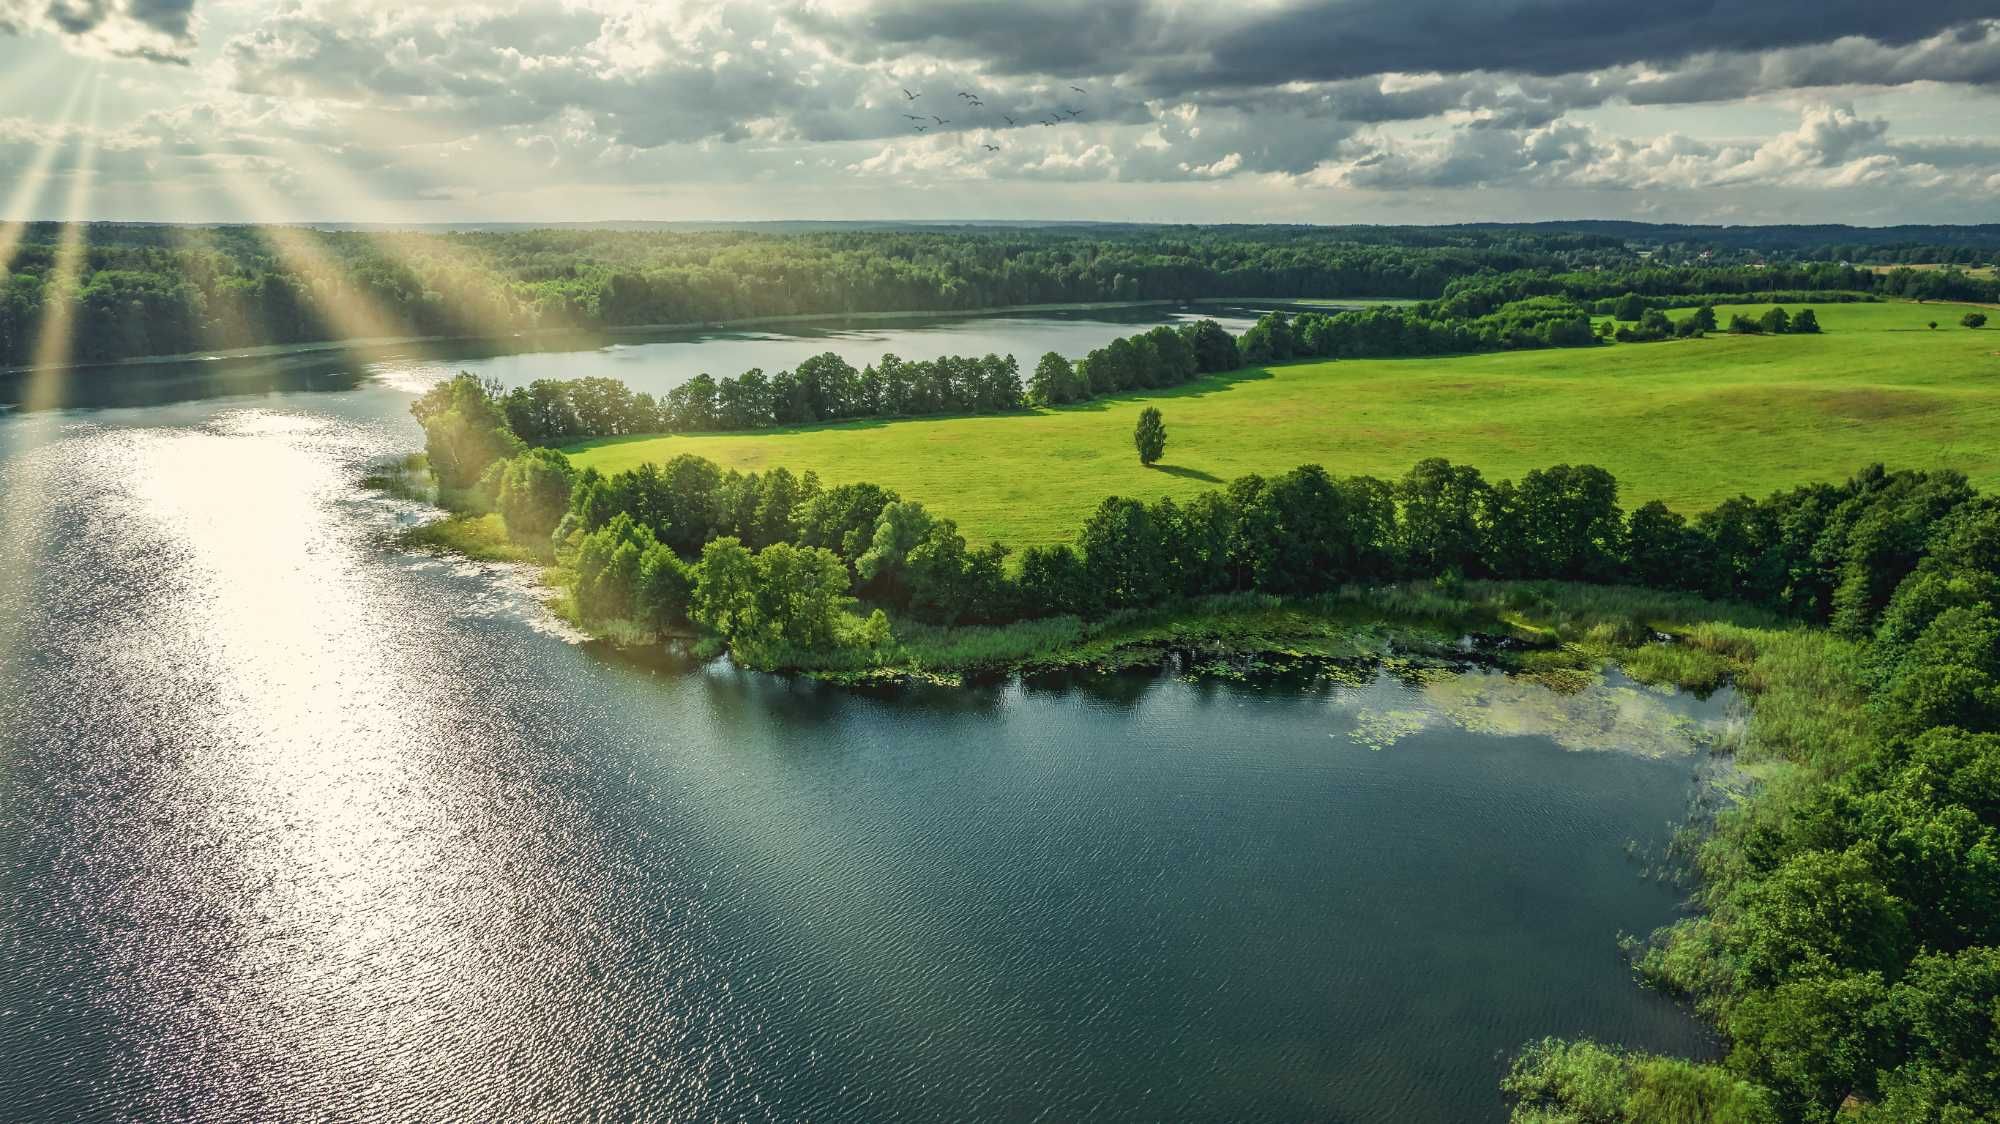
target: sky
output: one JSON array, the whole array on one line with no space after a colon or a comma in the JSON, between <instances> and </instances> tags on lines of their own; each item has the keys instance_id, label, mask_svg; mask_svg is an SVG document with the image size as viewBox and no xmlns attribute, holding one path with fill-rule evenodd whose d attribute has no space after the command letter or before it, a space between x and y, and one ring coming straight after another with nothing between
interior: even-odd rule
<instances>
[{"instance_id":1,"label":"sky","mask_svg":"<svg viewBox=\"0 0 2000 1124\"><path fill-rule=\"evenodd\" d=\"M689 0L0 0L0 218L371 222L839 219L1073 219L1180 222L1426 223L1594 218L1707 223L1840 222L1860 224L2000 222L2000 5L1993 0L1686 0L1653 6L1580 0Z\"/></svg>"}]
</instances>

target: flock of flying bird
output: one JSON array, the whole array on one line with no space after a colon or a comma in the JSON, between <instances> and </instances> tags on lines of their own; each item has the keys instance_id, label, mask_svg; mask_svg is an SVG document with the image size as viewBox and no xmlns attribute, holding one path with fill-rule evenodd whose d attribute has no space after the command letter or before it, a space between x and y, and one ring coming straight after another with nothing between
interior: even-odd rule
<instances>
[{"instance_id":1,"label":"flock of flying bird","mask_svg":"<svg viewBox=\"0 0 2000 1124\"><path fill-rule=\"evenodd\" d=\"M935 114L915 114L906 112L901 115L913 123L916 133L924 133L931 129L950 124L951 120ZM1037 119L1042 126L1050 127L1081 117L1083 110L1066 106L1055 110L1047 116ZM984 109L985 104L978 94L968 91L959 91L957 96L967 110ZM907 105L923 97L922 93L900 88ZM1000 115L1009 127L1015 127L1023 123L1004 113ZM1000 146L984 142L981 147L990 152L1000 152ZM1069 89L1087 96L1088 90L1072 84Z\"/></svg>"}]
</instances>

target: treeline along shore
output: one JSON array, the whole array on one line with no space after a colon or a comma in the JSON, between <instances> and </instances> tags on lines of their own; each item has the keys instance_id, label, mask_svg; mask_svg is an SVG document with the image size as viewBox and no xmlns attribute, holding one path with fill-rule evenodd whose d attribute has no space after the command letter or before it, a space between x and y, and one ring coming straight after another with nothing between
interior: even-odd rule
<instances>
[{"instance_id":1,"label":"treeline along shore","mask_svg":"<svg viewBox=\"0 0 2000 1124\"><path fill-rule=\"evenodd\" d=\"M1858 229L1745 241L1744 232L1524 227L1148 227L881 229L818 232L541 230L440 233L94 224L82 229L83 253L63 257L63 224L25 226L20 248L0 280L0 368L29 364L44 354L87 365L151 356L228 353L347 340L509 338L527 333L891 312L951 313L1002 307L1197 299L1409 298L1451 301L1470 291L1549 295L1559 291L1583 299L1631 291L1650 296L1852 292L1921 299L2000 301L2000 281L1962 270L2000 252L2000 236L1976 227L1961 244L1864 242ZM1877 270L1845 260L1864 253L1946 268ZM1634 238L1656 239L1657 249L1636 250Z\"/></svg>"}]
</instances>

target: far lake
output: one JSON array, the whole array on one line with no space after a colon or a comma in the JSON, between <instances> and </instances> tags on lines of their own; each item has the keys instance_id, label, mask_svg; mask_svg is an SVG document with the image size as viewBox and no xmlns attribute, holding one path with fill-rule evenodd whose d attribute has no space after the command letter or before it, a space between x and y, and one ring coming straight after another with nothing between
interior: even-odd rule
<instances>
[{"instance_id":1,"label":"far lake","mask_svg":"<svg viewBox=\"0 0 2000 1124\"><path fill-rule=\"evenodd\" d=\"M1675 919L1680 893L1646 874L1695 792L1707 742L1741 719L1738 699L1671 696L1611 676L1574 695L1491 673L1358 668L1299 681L1225 685L1158 673L1016 680L956 690L850 691L711 665L672 672L606 656L564 634L520 573L399 551L392 536L424 512L357 486L367 465L419 447L410 395L434 374L464 368L508 382L609 373L656 394L699 371L775 370L826 349L861 365L883 354L1080 352L1171 316L1027 317L633 340L578 351L484 356L449 351L360 364L335 355L61 373L68 409L0 415L0 1005L0 1106L21 1119L311 1119L338 1103L355 1119L1152 1120L1455 1122L1505 1119L1496 1083L1512 1050L1547 1033L1682 1053L1712 1051L1705 1030L1671 999L1637 987L1615 941Z\"/></svg>"}]
</instances>

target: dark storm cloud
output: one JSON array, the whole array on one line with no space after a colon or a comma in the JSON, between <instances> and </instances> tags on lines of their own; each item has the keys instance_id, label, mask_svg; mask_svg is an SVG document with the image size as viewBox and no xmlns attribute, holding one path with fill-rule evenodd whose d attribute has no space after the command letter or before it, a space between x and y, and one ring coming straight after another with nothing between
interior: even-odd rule
<instances>
[{"instance_id":1,"label":"dark storm cloud","mask_svg":"<svg viewBox=\"0 0 2000 1124\"><path fill-rule=\"evenodd\" d=\"M0 2L0 32L17 33L30 28L42 28L113 55L174 64L186 64L188 50L194 46L193 22L194 0L15 0L11 3Z\"/></svg>"},{"instance_id":2,"label":"dark storm cloud","mask_svg":"<svg viewBox=\"0 0 2000 1124\"><path fill-rule=\"evenodd\" d=\"M1590 0L1490 0L1470 4L1452 0L1320 0L1242 21L1216 42L1205 77L1229 83L1267 84L1289 80L1332 80L1384 73L1497 71L1552 76L1633 63L1672 63L1701 53L1766 51L1860 37L1891 45L1908 44L1995 13L1992 0L1762 0L1754 4L1705 0L1688 4L1638 5Z\"/></svg>"},{"instance_id":3,"label":"dark storm cloud","mask_svg":"<svg viewBox=\"0 0 2000 1124\"><path fill-rule=\"evenodd\" d=\"M1994 0L1761 0L1754 4L1701 0L1690 4L1639 6L1602 0L1310 0L1271 10L1130 0L945 3L935 0L889 0L855 11L832 13L806 7L792 17L857 59L888 60L916 51L969 60L995 75L1092 75L1168 97L1232 87L1266 89L1291 82L1329 82L1395 73L1498 73L1547 79L1633 65L1669 66L1705 56L1735 61L1733 66L1712 62L1701 71L1737 88L1780 81L1808 85L1930 80L1990 83L2000 79L2000 54L1990 49L1990 30L1980 22L1996 16ZM1938 74L1898 63L1894 50L1943 33L1954 34L1932 48L1946 65ZM1758 77L1757 56L1797 48L1781 73ZM1677 91L1663 85L1661 100L1700 100L1698 80Z\"/></svg>"},{"instance_id":4,"label":"dark storm cloud","mask_svg":"<svg viewBox=\"0 0 2000 1124\"><path fill-rule=\"evenodd\" d=\"M1173 48L1177 21L1149 0L1024 0L1014 3L940 3L929 0L886 0L862 10L836 15L808 7L795 12L792 17L800 26L839 42L851 58L885 60L917 51L977 59L989 73L1004 75L1075 73L1093 75L1116 73L1129 60Z\"/></svg>"}]
</instances>

